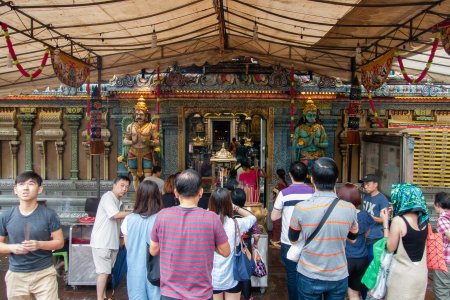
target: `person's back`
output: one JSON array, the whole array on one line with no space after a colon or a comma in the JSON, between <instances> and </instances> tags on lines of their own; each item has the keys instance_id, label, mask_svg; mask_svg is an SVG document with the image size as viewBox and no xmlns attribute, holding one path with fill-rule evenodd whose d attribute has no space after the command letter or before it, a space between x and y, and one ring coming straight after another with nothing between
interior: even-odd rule
<instances>
[{"instance_id":1,"label":"person's back","mask_svg":"<svg viewBox=\"0 0 450 300\"><path fill-rule=\"evenodd\" d=\"M147 269L143 268L148 260L148 247L150 243L150 236L153 225L156 218L156 214L162 207L161 196L157 184L151 181L143 181L139 186L136 195L133 212L125 217L121 225L121 230L123 234L126 248L127 248L127 290L129 299L160 299L160 291L159 287L152 285L147 279Z\"/></svg>"},{"instance_id":2,"label":"person's back","mask_svg":"<svg viewBox=\"0 0 450 300\"><path fill-rule=\"evenodd\" d=\"M213 259L215 249L220 255L228 256L230 252L228 239L218 216L214 213L197 207L198 202L203 193L200 176L193 170L186 170L177 176L175 193L180 201L180 205L164 209L158 213L152 230L150 250L152 255L160 254L161 283L161 299L209 299L212 295L212 280L211 273L213 265Z\"/></svg>"},{"instance_id":3,"label":"person's back","mask_svg":"<svg viewBox=\"0 0 450 300\"><path fill-rule=\"evenodd\" d=\"M287 283L289 300L297 300L298 298L296 277L297 278L296 262L287 259L287 253L291 247L291 243L288 236L289 226L293 210L296 204L302 201L308 200L312 196L314 189L304 183L308 172L306 165L299 161L293 161L289 168L289 175L293 184L279 192L275 201L271 216L272 221L278 221L281 217L281 236L280 255L286 271L287 277Z\"/></svg>"},{"instance_id":4,"label":"person's back","mask_svg":"<svg viewBox=\"0 0 450 300\"><path fill-rule=\"evenodd\" d=\"M218 219L217 215L213 213L198 207L186 208L179 206L163 209L157 216L157 224L158 238L161 250L160 256L161 266L161 289L164 290L164 295L179 299L182 297L201 299L208 299L208 290L212 291L211 280L210 282L214 251L217 243L221 244L228 241L226 235L220 236L218 241L215 232L218 230L217 225L223 230L223 226Z\"/></svg>"},{"instance_id":5,"label":"person's back","mask_svg":"<svg viewBox=\"0 0 450 300\"><path fill-rule=\"evenodd\" d=\"M339 200L323 227L312 241L303 250L297 269L298 272L308 277L322 280L335 281L343 279L348 276L347 263L345 253L346 238L353 224L357 224L356 213L355 207L352 204L342 200ZM308 201L304 201L298 204L294 212L301 220L301 224L318 224L323 216L325 211L336 197L333 193L321 192L317 192ZM315 230L316 226L303 226L301 236L304 241Z\"/></svg>"},{"instance_id":6,"label":"person's back","mask_svg":"<svg viewBox=\"0 0 450 300\"><path fill-rule=\"evenodd\" d=\"M351 203L342 200L338 200L322 227L308 245L303 248L297 266L297 284L300 299L319 299L323 296L327 299L344 299L348 285L348 276L347 263L345 255L345 245L347 238L354 241L357 237L358 227L356 209ZM315 161L312 170L312 182L315 188L315 192L311 198L296 205L292 215L288 234L291 242L306 241L320 224L327 210L338 197L334 192L335 186L339 173L335 162L329 158L322 157Z\"/></svg>"}]
</instances>

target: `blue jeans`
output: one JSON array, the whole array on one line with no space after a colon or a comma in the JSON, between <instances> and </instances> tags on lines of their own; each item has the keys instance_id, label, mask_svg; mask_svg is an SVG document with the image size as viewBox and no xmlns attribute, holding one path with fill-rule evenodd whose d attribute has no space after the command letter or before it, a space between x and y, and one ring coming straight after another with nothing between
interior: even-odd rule
<instances>
[{"instance_id":1,"label":"blue jeans","mask_svg":"<svg viewBox=\"0 0 450 300\"><path fill-rule=\"evenodd\" d=\"M303 275L298 272L297 279L297 285L299 298L303 300L344 300L348 287L348 280L347 278L337 281L325 281L316 279L312 279Z\"/></svg>"},{"instance_id":2,"label":"blue jeans","mask_svg":"<svg viewBox=\"0 0 450 300\"><path fill-rule=\"evenodd\" d=\"M287 253L290 247L290 245L285 244L281 243L281 249L280 251L282 262L285 268L287 276L288 298L290 300L298 300L297 283L297 263L287 259Z\"/></svg>"}]
</instances>

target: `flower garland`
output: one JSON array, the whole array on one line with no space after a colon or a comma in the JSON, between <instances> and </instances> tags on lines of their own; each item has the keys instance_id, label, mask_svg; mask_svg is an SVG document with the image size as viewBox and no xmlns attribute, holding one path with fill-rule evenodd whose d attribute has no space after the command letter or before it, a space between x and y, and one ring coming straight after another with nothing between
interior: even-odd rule
<instances>
[{"instance_id":1,"label":"flower garland","mask_svg":"<svg viewBox=\"0 0 450 300\"><path fill-rule=\"evenodd\" d=\"M372 97L372 92L370 89L368 92L369 105L370 104L372 111L377 122L380 128L384 128L384 126L379 117L374 104Z\"/></svg>"},{"instance_id":2,"label":"flower garland","mask_svg":"<svg viewBox=\"0 0 450 300\"><path fill-rule=\"evenodd\" d=\"M294 105L295 91L294 84L295 86L294 71L293 65L291 68L290 77L291 81L290 94L291 99L290 106L291 109L290 114L290 132L291 142L293 141L294 137L294 125L295 127L294 119L295 109Z\"/></svg>"},{"instance_id":3,"label":"flower garland","mask_svg":"<svg viewBox=\"0 0 450 300\"><path fill-rule=\"evenodd\" d=\"M43 57L41 64L37 70L31 74L26 71L22 66L18 60L11 41L8 31L8 26L6 23L0 22L3 32L8 48L9 52L14 64L24 77L29 77L30 79L31 80L39 76L41 73L46 64L49 54L49 49L47 48Z\"/></svg>"},{"instance_id":4,"label":"flower garland","mask_svg":"<svg viewBox=\"0 0 450 300\"><path fill-rule=\"evenodd\" d=\"M160 102L161 88L160 69L159 64L157 67L157 71L156 90L156 116L155 116L157 120L157 135L160 142L161 142L161 129L160 110ZM161 152L161 145L154 149L155 152ZM160 157L164 154L160 153L160 154Z\"/></svg>"},{"instance_id":5,"label":"flower garland","mask_svg":"<svg viewBox=\"0 0 450 300\"><path fill-rule=\"evenodd\" d=\"M397 52L397 58L401 72L405 80L410 83L415 84L421 82L428 72L429 68L430 68L435 55L436 51L441 35L440 31L436 31L435 33L435 37L430 55L427 63L425 68L421 73L417 79L411 79L406 72L403 64L403 60L399 52L398 50Z\"/></svg>"}]
</instances>

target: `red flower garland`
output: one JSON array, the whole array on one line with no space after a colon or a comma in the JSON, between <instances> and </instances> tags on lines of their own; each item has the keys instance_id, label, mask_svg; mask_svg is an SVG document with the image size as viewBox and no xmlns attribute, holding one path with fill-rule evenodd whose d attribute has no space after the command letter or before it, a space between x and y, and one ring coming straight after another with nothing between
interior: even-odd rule
<instances>
[{"instance_id":1,"label":"red flower garland","mask_svg":"<svg viewBox=\"0 0 450 300\"><path fill-rule=\"evenodd\" d=\"M294 87L295 83L294 74L294 69L295 68L291 67L291 72L290 76L291 82L290 93L291 99L291 103L290 122L291 120L290 127L290 131L291 141L293 141L294 135L294 125L295 127L294 120L295 109L294 105L295 91Z\"/></svg>"},{"instance_id":2,"label":"red flower garland","mask_svg":"<svg viewBox=\"0 0 450 300\"><path fill-rule=\"evenodd\" d=\"M430 55L430 56L427 63L425 68L421 73L417 79L411 79L406 72L404 67L402 58L399 52L397 52L397 57L400 69L403 76L406 81L413 84L417 84L417 83L421 82L428 72L429 68L430 68L435 55L439 40L440 40L440 35L441 35L439 31L436 31L435 36L435 37Z\"/></svg>"},{"instance_id":3,"label":"red flower garland","mask_svg":"<svg viewBox=\"0 0 450 300\"><path fill-rule=\"evenodd\" d=\"M23 76L28 77L29 77L31 81L33 79L39 76L46 64L49 55L49 51L50 50L46 49L40 67L36 71L31 74L26 71L22 66L18 60L11 41L8 31L8 26L6 23L0 22L6 41L10 55L13 60L13 64L16 65L16 66Z\"/></svg>"},{"instance_id":4,"label":"red flower garland","mask_svg":"<svg viewBox=\"0 0 450 300\"><path fill-rule=\"evenodd\" d=\"M159 65L158 65L157 69L157 73L156 98L156 106L157 124L157 131L159 137L160 131L160 99L161 89L160 70Z\"/></svg>"},{"instance_id":5,"label":"red flower garland","mask_svg":"<svg viewBox=\"0 0 450 300\"><path fill-rule=\"evenodd\" d=\"M372 111L377 122L380 127L380 128L384 128L384 126L380 119L379 120L378 113L377 114L376 110L372 97L372 93L370 89L368 92L369 105L370 104Z\"/></svg>"}]
</instances>

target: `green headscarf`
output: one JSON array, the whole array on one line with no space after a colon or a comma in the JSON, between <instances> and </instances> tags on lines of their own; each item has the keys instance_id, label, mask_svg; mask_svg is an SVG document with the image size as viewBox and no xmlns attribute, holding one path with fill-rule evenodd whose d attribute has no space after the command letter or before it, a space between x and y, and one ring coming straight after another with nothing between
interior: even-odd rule
<instances>
[{"instance_id":1,"label":"green headscarf","mask_svg":"<svg viewBox=\"0 0 450 300\"><path fill-rule=\"evenodd\" d=\"M429 219L428 208L422 192L420 188L414 184L406 183L400 184L393 184L391 192L391 202L393 209L393 217L409 212L417 212L418 216L419 227L421 227L427 223Z\"/></svg>"}]
</instances>

